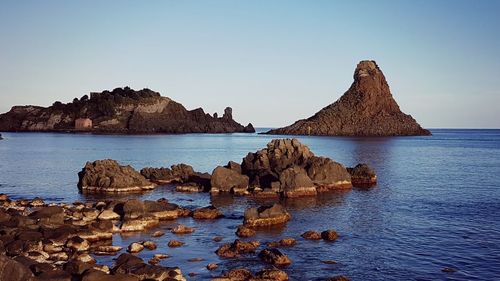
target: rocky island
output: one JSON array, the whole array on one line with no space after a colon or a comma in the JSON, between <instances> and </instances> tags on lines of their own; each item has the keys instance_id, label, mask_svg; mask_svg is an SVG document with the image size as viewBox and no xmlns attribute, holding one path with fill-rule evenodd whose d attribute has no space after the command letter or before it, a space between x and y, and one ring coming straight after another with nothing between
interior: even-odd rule
<instances>
[{"instance_id":1,"label":"rocky island","mask_svg":"<svg viewBox=\"0 0 500 281\"><path fill-rule=\"evenodd\" d=\"M351 86L340 99L322 109L311 117L297 121L289 126L268 131L267 134L290 135L317 135L340 136L399 136L422 135L431 135L430 131L424 129L409 115L402 112L393 97L384 75L375 61L361 61L357 66L354 73L354 81Z\"/></svg>"},{"instance_id":2,"label":"rocky island","mask_svg":"<svg viewBox=\"0 0 500 281\"><path fill-rule=\"evenodd\" d=\"M136 91L126 87L98 93L91 93L90 97L85 95L79 99L75 98L72 102L65 104L57 101L51 107L30 106L15 106L8 112L0 115L0 131L18 132L23 131L52 132L85 131L99 133L129 134L178 133L226 133L243 132L252 133L256 131L251 124L244 126L233 120L231 107L224 109L224 113L220 118L216 112L212 115L205 113L202 108L188 110L181 104L161 95L157 92L147 89Z\"/></svg>"}]
</instances>

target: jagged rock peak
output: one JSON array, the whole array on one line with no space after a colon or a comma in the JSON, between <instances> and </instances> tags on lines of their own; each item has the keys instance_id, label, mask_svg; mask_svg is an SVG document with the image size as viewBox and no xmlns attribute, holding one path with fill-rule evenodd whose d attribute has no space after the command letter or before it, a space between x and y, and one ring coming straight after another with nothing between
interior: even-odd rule
<instances>
[{"instance_id":1,"label":"jagged rock peak","mask_svg":"<svg viewBox=\"0 0 500 281\"><path fill-rule=\"evenodd\" d=\"M391 93L389 86L383 73L375 61L365 60L358 63L353 75L354 81L348 90L334 103L327 106L309 118L300 120L289 126L269 131L268 134L312 135L370 136L422 135L430 135L429 131L424 129L409 115L403 113Z\"/></svg>"}]
</instances>

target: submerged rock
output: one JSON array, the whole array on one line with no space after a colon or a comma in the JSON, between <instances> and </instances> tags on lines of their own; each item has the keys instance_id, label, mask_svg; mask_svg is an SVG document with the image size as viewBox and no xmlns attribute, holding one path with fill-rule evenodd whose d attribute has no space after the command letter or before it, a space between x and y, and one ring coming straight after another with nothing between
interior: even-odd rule
<instances>
[{"instance_id":1,"label":"submerged rock","mask_svg":"<svg viewBox=\"0 0 500 281\"><path fill-rule=\"evenodd\" d=\"M259 246L260 246L260 242L259 241L255 241L245 242L238 239L237 239L232 243L225 244L221 246L216 250L216 254L219 256L227 258L234 258L240 256L240 254L249 253L254 253Z\"/></svg>"},{"instance_id":2,"label":"submerged rock","mask_svg":"<svg viewBox=\"0 0 500 281\"><path fill-rule=\"evenodd\" d=\"M82 191L99 193L118 192L130 192L147 190L155 188L155 184L150 182L138 172L130 166L120 166L116 160L106 159L108 160L99 160L92 162L88 162L82 170L82 171L78 173L79 179L78 186Z\"/></svg>"}]
</instances>

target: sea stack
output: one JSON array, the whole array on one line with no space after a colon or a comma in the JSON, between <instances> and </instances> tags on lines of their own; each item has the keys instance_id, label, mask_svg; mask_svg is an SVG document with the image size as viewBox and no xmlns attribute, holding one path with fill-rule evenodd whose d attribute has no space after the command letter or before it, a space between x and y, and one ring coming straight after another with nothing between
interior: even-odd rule
<instances>
[{"instance_id":1,"label":"sea stack","mask_svg":"<svg viewBox=\"0 0 500 281\"><path fill-rule=\"evenodd\" d=\"M354 81L350 87L340 99L322 109L311 117L297 121L289 126L268 131L267 134L291 135L314 135L337 136L400 136L431 135L430 131L423 128L409 115L402 112L393 97L384 75L375 61L364 60L357 64L354 74Z\"/></svg>"}]
</instances>

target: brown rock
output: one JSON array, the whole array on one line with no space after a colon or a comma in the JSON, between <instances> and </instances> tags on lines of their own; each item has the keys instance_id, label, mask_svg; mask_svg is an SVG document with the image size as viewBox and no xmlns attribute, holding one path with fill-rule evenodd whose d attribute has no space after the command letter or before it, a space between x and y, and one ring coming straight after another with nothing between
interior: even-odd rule
<instances>
[{"instance_id":1,"label":"brown rock","mask_svg":"<svg viewBox=\"0 0 500 281\"><path fill-rule=\"evenodd\" d=\"M371 187L377 184L377 177L374 171L366 164L358 164L353 168L349 168L347 169L351 176L352 182L353 185L357 187Z\"/></svg>"},{"instance_id":2,"label":"brown rock","mask_svg":"<svg viewBox=\"0 0 500 281\"><path fill-rule=\"evenodd\" d=\"M266 280L282 281L286 281L289 280L288 274L285 272L276 268L271 268L273 269L264 269L256 273L256 278Z\"/></svg>"},{"instance_id":3,"label":"brown rock","mask_svg":"<svg viewBox=\"0 0 500 281\"><path fill-rule=\"evenodd\" d=\"M171 240L168 242L168 246L171 247L180 247L184 245L186 243L176 240Z\"/></svg>"},{"instance_id":4,"label":"brown rock","mask_svg":"<svg viewBox=\"0 0 500 281\"><path fill-rule=\"evenodd\" d=\"M220 166L218 166L213 170L211 180L211 186L213 190L217 190L220 192L231 192L235 189L248 189L248 177L239 173L234 170Z\"/></svg>"},{"instance_id":5,"label":"brown rock","mask_svg":"<svg viewBox=\"0 0 500 281\"><path fill-rule=\"evenodd\" d=\"M335 241L337 239L338 235L337 235L336 231L332 230L326 230L321 233L321 237L323 240L330 241Z\"/></svg>"},{"instance_id":6,"label":"brown rock","mask_svg":"<svg viewBox=\"0 0 500 281\"><path fill-rule=\"evenodd\" d=\"M254 227L267 226L281 224L286 223L291 217L289 213L279 204L276 203L272 206L262 206L258 208L250 208L245 211L244 218L244 225L250 227Z\"/></svg>"},{"instance_id":7,"label":"brown rock","mask_svg":"<svg viewBox=\"0 0 500 281\"><path fill-rule=\"evenodd\" d=\"M350 279L342 275L337 275L339 276L335 276L331 278L327 279L327 281L350 281Z\"/></svg>"},{"instance_id":8,"label":"brown rock","mask_svg":"<svg viewBox=\"0 0 500 281\"><path fill-rule=\"evenodd\" d=\"M171 230L172 233L177 234L189 234L194 232L194 228L188 227L180 224Z\"/></svg>"},{"instance_id":9,"label":"brown rock","mask_svg":"<svg viewBox=\"0 0 500 281\"><path fill-rule=\"evenodd\" d=\"M311 240L321 240L322 237L320 233L315 231L313 231L309 230L311 231L307 231L300 236L304 238L304 239Z\"/></svg>"},{"instance_id":10,"label":"brown rock","mask_svg":"<svg viewBox=\"0 0 500 281\"><path fill-rule=\"evenodd\" d=\"M244 242L238 239L237 239L232 243L224 244L217 249L216 254L222 257L228 258L232 258L237 257L241 254L246 253L254 253L259 246L260 246L260 242L256 241Z\"/></svg>"},{"instance_id":11,"label":"brown rock","mask_svg":"<svg viewBox=\"0 0 500 281\"><path fill-rule=\"evenodd\" d=\"M314 184L307 174L304 168L297 166L293 166L288 168L281 173L279 177L281 187L285 196L291 198L295 197L308 196L315 196L317 193L316 188Z\"/></svg>"},{"instance_id":12,"label":"brown rock","mask_svg":"<svg viewBox=\"0 0 500 281\"><path fill-rule=\"evenodd\" d=\"M78 187L82 190L88 192L104 193L113 192L131 192L152 189L156 186L150 182L130 166L120 166L117 161L109 159L105 160L99 160L92 162L88 162L82 170L82 171L78 173L79 178Z\"/></svg>"},{"instance_id":13,"label":"brown rock","mask_svg":"<svg viewBox=\"0 0 500 281\"><path fill-rule=\"evenodd\" d=\"M351 177L347 170L343 165L336 162L328 158L324 157L318 157L314 156L309 159L306 167L307 173L317 187L317 191L323 191L332 189L343 188L351 188Z\"/></svg>"},{"instance_id":14,"label":"brown rock","mask_svg":"<svg viewBox=\"0 0 500 281\"><path fill-rule=\"evenodd\" d=\"M256 231L252 229L247 227L244 225L239 225L235 234L239 237L245 238L248 237L254 236L256 233Z\"/></svg>"},{"instance_id":15,"label":"brown rock","mask_svg":"<svg viewBox=\"0 0 500 281\"><path fill-rule=\"evenodd\" d=\"M218 268L218 265L214 263L210 263L205 267L210 271L214 270Z\"/></svg>"},{"instance_id":16,"label":"brown rock","mask_svg":"<svg viewBox=\"0 0 500 281\"><path fill-rule=\"evenodd\" d=\"M268 243L267 246L270 247L276 248L277 247L291 247L295 246L297 242L296 241L294 238L284 238L280 240Z\"/></svg>"},{"instance_id":17,"label":"brown rock","mask_svg":"<svg viewBox=\"0 0 500 281\"><path fill-rule=\"evenodd\" d=\"M192 217L195 219L216 219L222 217L222 213L216 207L212 206L202 207L204 208L195 209L192 213Z\"/></svg>"},{"instance_id":18,"label":"brown rock","mask_svg":"<svg viewBox=\"0 0 500 281\"><path fill-rule=\"evenodd\" d=\"M409 115L403 113L393 98L384 75L375 61L361 61L357 66L354 75L354 82L346 93L334 103L324 108L308 119L300 120L289 126L269 131L268 134L305 135L331 135L354 136L383 136L406 135L430 135L429 131L424 129Z\"/></svg>"},{"instance_id":19,"label":"brown rock","mask_svg":"<svg viewBox=\"0 0 500 281\"><path fill-rule=\"evenodd\" d=\"M253 277L253 275L248 269L240 268L236 268L238 269L233 269L223 274L222 277L225 277L235 281L242 281L247 280Z\"/></svg>"},{"instance_id":20,"label":"brown rock","mask_svg":"<svg viewBox=\"0 0 500 281\"><path fill-rule=\"evenodd\" d=\"M282 252L275 248L266 248L260 252L258 256L264 261L279 267L286 266L290 265L291 263L290 259L284 254Z\"/></svg>"}]
</instances>

